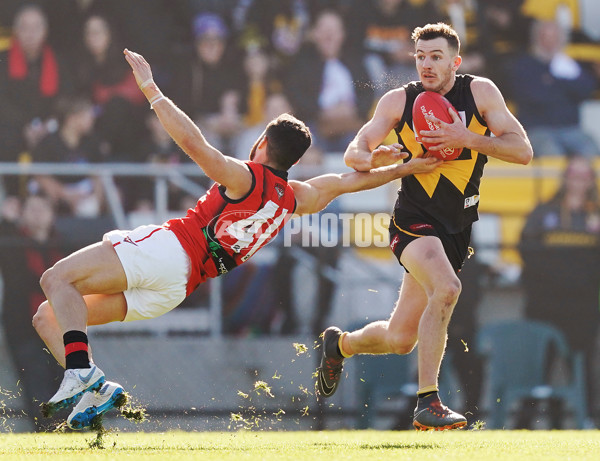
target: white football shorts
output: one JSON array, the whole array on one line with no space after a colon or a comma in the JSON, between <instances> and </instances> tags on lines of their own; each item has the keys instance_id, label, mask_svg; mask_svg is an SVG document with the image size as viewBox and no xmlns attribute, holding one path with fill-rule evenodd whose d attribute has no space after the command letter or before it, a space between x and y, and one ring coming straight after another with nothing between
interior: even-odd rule
<instances>
[{"instance_id":1,"label":"white football shorts","mask_svg":"<svg viewBox=\"0 0 600 461\"><path fill-rule=\"evenodd\" d=\"M161 226L153 225L144 225L132 230L113 230L104 235L104 240L110 240L120 260L126 275L128 287L124 293L127 303L127 313L124 321L129 321L155 318L168 312L179 305L186 298L186 288L191 266L189 257L172 231Z\"/></svg>"}]
</instances>

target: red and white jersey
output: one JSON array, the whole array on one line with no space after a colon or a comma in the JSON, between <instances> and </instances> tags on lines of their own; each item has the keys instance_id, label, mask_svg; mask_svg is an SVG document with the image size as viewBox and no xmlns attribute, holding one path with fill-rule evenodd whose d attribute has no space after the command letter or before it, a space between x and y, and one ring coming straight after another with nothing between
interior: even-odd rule
<instances>
[{"instance_id":1,"label":"red and white jersey","mask_svg":"<svg viewBox=\"0 0 600 461\"><path fill-rule=\"evenodd\" d=\"M233 200L225 196L225 187L215 183L199 201L194 209L189 209L185 217L172 219L166 222L165 226L173 231L191 259L191 272L187 287L187 296L201 283L210 277L217 277L220 273L213 258L203 229L207 229L209 234L215 238L223 249L233 260L236 266L246 261L260 249L276 236L293 213L296 205L293 189L287 184L287 172L275 170L264 165L250 161L246 162L253 176L252 187L246 196L240 199Z\"/></svg>"}]
</instances>

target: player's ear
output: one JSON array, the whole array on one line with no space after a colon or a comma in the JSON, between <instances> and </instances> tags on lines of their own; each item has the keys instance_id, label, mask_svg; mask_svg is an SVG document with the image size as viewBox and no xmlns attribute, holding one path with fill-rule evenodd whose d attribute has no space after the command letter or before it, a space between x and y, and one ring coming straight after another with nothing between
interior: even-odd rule
<instances>
[{"instance_id":1,"label":"player's ear","mask_svg":"<svg viewBox=\"0 0 600 461\"><path fill-rule=\"evenodd\" d=\"M457 71L460 66L462 62L462 57L459 55L458 55L454 57L452 68L453 71Z\"/></svg>"}]
</instances>

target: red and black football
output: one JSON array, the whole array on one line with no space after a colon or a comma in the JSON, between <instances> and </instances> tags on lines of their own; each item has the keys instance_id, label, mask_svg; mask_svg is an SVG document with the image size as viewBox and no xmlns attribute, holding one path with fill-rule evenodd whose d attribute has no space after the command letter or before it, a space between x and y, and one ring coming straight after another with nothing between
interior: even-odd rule
<instances>
[{"instance_id":1,"label":"red and black football","mask_svg":"<svg viewBox=\"0 0 600 461\"><path fill-rule=\"evenodd\" d=\"M462 148L447 148L440 150L429 150L433 144L426 143L421 141L419 134L421 130L428 130L430 131L439 129L439 126L425 118L426 113L431 115L444 122L449 123L453 122L451 116L448 112L448 108L451 108L458 114L455 108L445 97L438 93L430 91L424 91L417 96L413 105L413 125L417 141L421 143L428 151L427 155L432 155L446 161L456 159L462 151Z\"/></svg>"}]
</instances>

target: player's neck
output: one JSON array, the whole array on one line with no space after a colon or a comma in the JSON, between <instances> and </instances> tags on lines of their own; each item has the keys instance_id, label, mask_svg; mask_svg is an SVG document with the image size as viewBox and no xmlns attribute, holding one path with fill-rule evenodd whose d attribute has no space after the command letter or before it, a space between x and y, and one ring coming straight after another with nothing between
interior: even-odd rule
<instances>
[{"instance_id":1,"label":"player's neck","mask_svg":"<svg viewBox=\"0 0 600 461\"><path fill-rule=\"evenodd\" d=\"M444 96L445 95L452 90L456 82L456 75L453 75L449 82L445 85L439 93Z\"/></svg>"}]
</instances>

